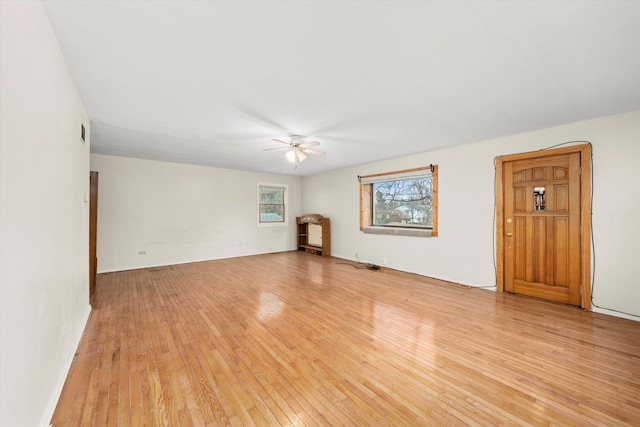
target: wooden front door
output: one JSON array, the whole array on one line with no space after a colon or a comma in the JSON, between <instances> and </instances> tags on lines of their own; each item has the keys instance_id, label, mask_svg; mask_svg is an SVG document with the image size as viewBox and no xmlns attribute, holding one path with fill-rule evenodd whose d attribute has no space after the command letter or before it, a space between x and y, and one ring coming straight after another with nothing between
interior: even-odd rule
<instances>
[{"instance_id":1,"label":"wooden front door","mask_svg":"<svg viewBox=\"0 0 640 427\"><path fill-rule=\"evenodd\" d=\"M584 182L583 177L583 146L562 149L502 158L500 162L502 193L498 195L502 207L498 227L501 232L498 236L502 269L502 290L588 308L589 303L586 297L588 283L584 280L588 273L589 260L585 257L584 214L583 209L589 209L589 204L583 203Z\"/></svg>"},{"instance_id":2,"label":"wooden front door","mask_svg":"<svg viewBox=\"0 0 640 427\"><path fill-rule=\"evenodd\" d=\"M92 302L95 291L97 276L97 214L98 192L98 172L91 171L90 176L89 225L89 287L90 299Z\"/></svg>"}]
</instances>

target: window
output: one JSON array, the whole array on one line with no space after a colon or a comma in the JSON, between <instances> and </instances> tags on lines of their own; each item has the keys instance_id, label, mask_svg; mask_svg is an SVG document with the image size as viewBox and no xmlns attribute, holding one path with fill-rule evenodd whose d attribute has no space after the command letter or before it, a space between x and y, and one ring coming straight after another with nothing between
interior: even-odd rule
<instances>
[{"instance_id":1,"label":"window","mask_svg":"<svg viewBox=\"0 0 640 427\"><path fill-rule=\"evenodd\" d=\"M287 225L288 221L287 208L287 185L260 183L258 186L258 225Z\"/></svg>"},{"instance_id":2,"label":"window","mask_svg":"<svg viewBox=\"0 0 640 427\"><path fill-rule=\"evenodd\" d=\"M403 235L428 237L437 235L437 166L433 165L428 167L358 177L360 181L360 229L366 233Z\"/></svg>"}]
</instances>

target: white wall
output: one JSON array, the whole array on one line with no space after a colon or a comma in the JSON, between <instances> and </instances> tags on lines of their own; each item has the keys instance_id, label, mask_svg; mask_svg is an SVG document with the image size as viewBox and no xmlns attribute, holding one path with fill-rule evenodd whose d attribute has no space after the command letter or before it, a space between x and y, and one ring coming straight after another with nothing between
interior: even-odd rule
<instances>
[{"instance_id":1,"label":"white wall","mask_svg":"<svg viewBox=\"0 0 640 427\"><path fill-rule=\"evenodd\" d=\"M0 7L0 234L0 426L47 426L89 314L88 279L88 205L83 196L88 192L89 142L83 144L79 137L81 121L88 127L89 122L41 3L1 1Z\"/></svg>"},{"instance_id":2,"label":"white wall","mask_svg":"<svg viewBox=\"0 0 640 427\"><path fill-rule=\"evenodd\" d=\"M496 156L534 150L573 140L589 140L593 145L594 188L593 219L595 250L595 270L594 303L599 306L640 315L640 264L638 256L640 251L640 129L640 111L472 144L343 169L302 179L303 209L330 217L332 226L332 255L354 260L357 255L361 261L381 264L386 257L389 267L474 286L494 286L494 160ZM366 234L359 231L359 190L357 176L429 165L439 164L438 227L439 238L425 238ZM594 307L594 311L599 311L624 317L628 316Z\"/></svg>"},{"instance_id":3,"label":"white wall","mask_svg":"<svg viewBox=\"0 0 640 427\"><path fill-rule=\"evenodd\" d=\"M165 162L91 154L91 170L99 171L98 224L98 271L103 272L284 251L295 249L295 216L300 215L300 177L268 174ZM289 193L289 226L257 227L257 186L259 182L287 184Z\"/></svg>"}]
</instances>

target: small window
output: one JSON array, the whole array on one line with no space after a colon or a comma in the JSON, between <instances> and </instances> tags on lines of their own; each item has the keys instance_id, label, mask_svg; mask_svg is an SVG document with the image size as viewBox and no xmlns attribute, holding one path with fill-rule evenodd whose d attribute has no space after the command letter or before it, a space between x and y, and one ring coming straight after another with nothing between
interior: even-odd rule
<instances>
[{"instance_id":1,"label":"small window","mask_svg":"<svg viewBox=\"0 0 640 427\"><path fill-rule=\"evenodd\" d=\"M421 236L437 236L437 166L431 166L422 168L364 176L360 177L361 189L361 229L364 233Z\"/></svg>"},{"instance_id":2,"label":"small window","mask_svg":"<svg viewBox=\"0 0 640 427\"><path fill-rule=\"evenodd\" d=\"M260 183L258 186L258 225L287 225L288 220L287 209L287 186L285 185Z\"/></svg>"}]
</instances>

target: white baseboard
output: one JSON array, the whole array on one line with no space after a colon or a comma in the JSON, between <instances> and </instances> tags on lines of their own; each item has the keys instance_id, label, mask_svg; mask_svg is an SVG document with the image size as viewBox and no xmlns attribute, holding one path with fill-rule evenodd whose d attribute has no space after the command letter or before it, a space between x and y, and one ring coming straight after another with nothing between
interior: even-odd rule
<instances>
[{"instance_id":1,"label":"white baseboard","mask_svg":"<svg viewBox=\"0 0 640 427\"><path fill-rule=\"evenodd\" d=\"M640 323L640 315L628 314L617 311L596 307L592 307L592 311L596 313L608 315L635 321Z\"/></svg>"},{"instance_id":2,"label":"white baseboard","mask_svg":"<svg viewBox=\"0 0 640 427\"><path fill-rule=\"evenodd\" d=\"M44 416L39 425L43 427L51 426L50 421L52 418L69 372L76 352L78 348L92 309L90 304L88 305L85 315L73 341L58 380L53 394Z\"/></svg>"},{"instance_id":3,"label":"white baseboard","mask_svg":"<svg viewBox=\"0 0 640 427\"><path fill-rule=\"evenodd\" d=\"M297 248L280 249L272 251L264 252L249 253L240 255L223 256L215 258L207 258L163 263L157 264L148 264L136 266L130 266L119 268L98 269L97 274L137 270L149 268L167 267L174 265L178 265L203 262L245 257L278 253L297 251Z\"/></svg>"}]
</instances>

